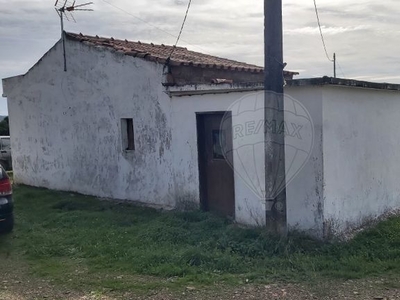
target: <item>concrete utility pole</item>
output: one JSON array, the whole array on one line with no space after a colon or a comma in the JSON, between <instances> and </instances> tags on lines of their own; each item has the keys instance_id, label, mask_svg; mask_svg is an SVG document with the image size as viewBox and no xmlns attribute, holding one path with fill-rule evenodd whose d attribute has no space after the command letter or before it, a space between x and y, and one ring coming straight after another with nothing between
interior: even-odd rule
<instances>
[{"instance_id":1,"label":"concrete utility pole","mask_svg":"<svg viewBox=\"0 0 400 300\"><path fill-rule=\"evenodd\" d=\"M279 129L284 123L284 106L283 87L284 83L283 72L284 65L283 60L282 0L264 0L265 28L264 32L265 44L265 78L264 82L265 94L265 105L264 109L265 127L265 175L266 211L267 227L269 231L282 235L286 235L286 188L277 195L277 187L282 184L285 185L285 151L284 130ZM266 124L274 124L274 128Z\"/></svg>"},{"instance_id":2,"label":"concrete utility pole","mask_svg":"<svg viewBox=\"0 0 400 300\"><path fill-rule=\"evenodd\" d=\"M336 53L334 53L333 56L334 71L334 78L338 77L336 75Z\"/></svg>"}]
</instances>

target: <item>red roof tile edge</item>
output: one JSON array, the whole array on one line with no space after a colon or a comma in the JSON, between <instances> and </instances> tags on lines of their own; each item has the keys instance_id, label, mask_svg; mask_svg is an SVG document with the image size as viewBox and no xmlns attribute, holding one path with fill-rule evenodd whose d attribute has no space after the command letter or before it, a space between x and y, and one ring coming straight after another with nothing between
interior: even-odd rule
<instances>
[{"instance_id":1,"label":"red roof tile edge","mask_svg":"<svg viewBox=\"0 0 400 300\"><path fill-rule=\"evenodd\" d=\"M175 66L191 66L205 68L213 68L258 73L263 72L264 68L259 66L222 58L188 50L187 48L164 45L158 45L151 43L136 42L125 40L95 36L91 36L67 32L66 36L68 39L82 42L86 42L92 45L97 46L105 47L130 56L142 58L150 61L165 64L173 49L174 51L170 58L170 65ZM284 70L284 74L289 75L298 75L299 73Z\"/></svg>"}]
</instances>

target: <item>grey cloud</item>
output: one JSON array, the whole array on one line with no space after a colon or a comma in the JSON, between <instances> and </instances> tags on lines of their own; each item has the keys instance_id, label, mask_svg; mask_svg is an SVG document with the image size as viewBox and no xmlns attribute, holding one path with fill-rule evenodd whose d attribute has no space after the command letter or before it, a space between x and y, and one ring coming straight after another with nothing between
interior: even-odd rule
<instances>
[{"instance_id":1,"label":"grey cloud","mask_svg":"<svg viewBox=\"0 0 400 300\"><path fill-rule=\"evenodd\" d=\"M175 0L174 3L175 5L182 6L187 5L184 1L180 0Z\"/></svg>"},{"instance_id":2,"label":"grey cloud","mask_svg":"<svg viewBox=\"0 0 400 300\"><path fill-rule=\"evenodd\" d=\"M325 30L326 44L330 55L336 51L341 68L346 76L358 77L363 76L369 79L400 81L394 66L398 60L394 53L398 52L397 40L400 34L400 25L397 20L400 9L400 2L393 0L382 1L378 3L367 0L355 0L351 2L344 0L318 0L321 20ZM195 50L260 65L263 65L263 10L262 1L249 2L245 1L202 0L193 2L181 40L180 45ZM135 18L107 4L102 0L98 0L93 6L95 12L85 13L75 13L77 23L65 22L66 30L88 34L159 43L173 44L179 31L188 0L106 0L138 18ZM0 0L0 77L5 77L26 72L60 37L60 27L59 20L54 10L52 1L36 0ZM284 55L289 69L302 70L302 77L332 75L332 64L326 59L319 35L312 1L286 0L283 5L285 35L284 40ZM137 19L141 18L153 26ZM0 114L3 109L0 102Z\"/></svg>"},{"instance_id":3,"label":"grey cloud","mask_svg":"<svg viewBox=\"0 0 400 300\"><path fill-rule=\"evenodd\" d=\"M264 17L264 13L262 12L258 12L254 13L249 13L247 16L247 17L252 18L259 18L263 19Z\"/></svg>"}]
</instances>

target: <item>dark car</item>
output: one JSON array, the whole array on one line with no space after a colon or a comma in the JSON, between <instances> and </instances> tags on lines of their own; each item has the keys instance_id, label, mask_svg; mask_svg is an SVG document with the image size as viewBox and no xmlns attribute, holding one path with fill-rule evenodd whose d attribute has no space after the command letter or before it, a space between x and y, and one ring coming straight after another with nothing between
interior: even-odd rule
<instances>
[{"instance_id":1,"label":"dark car","mask_svg":"<svg viewBox=\"0 0 400 300\"><path fill-rule=\"evenodd\" d=\"M14 224L13 206L12 191L12 187L11 182L4 168L0 166L0 232L5 233L11 232L13 228Z\"/></svg>"}]
</instances>

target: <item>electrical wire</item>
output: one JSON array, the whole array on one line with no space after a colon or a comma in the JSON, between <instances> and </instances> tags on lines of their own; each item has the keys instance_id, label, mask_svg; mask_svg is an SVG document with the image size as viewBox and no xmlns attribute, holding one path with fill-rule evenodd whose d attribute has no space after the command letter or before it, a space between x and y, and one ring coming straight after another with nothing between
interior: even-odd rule
<instances>
[{"instance_id":1,"label":"electrical wire","mask_svg":"<svg viewBox=\"0 0 400 300\"><path fill-rule=\"evenodd\" d=\"M344 78L346 77L338 61L337 60L336 58L336 62L339 67L340 70Z\"/></svg>"},{"instance_id":2,"label":"electrical wire","mask_svg":"<svg viewBox=\"0 0 400 300\"><path fill-rule=\"evenodd\" d=\"M184 17L180 31L175 44L167 60L168 61L169 61L179 41L184 28L189 11L191 4L192 0L189 0L185 15L185 17Z\"/></svg>"},{"instance_id":3,"label":"electrical wire","mask_svg":"<svg viewBox=\"0 0 400 300\"><path fill-rule=\"evenodd\" d=\"M319 30L321 38L325 53L326 56L329 61L333 62L334 60L331 59L328 54L326 46L325 41L322 30L320 20L317 6L316 1L317 0L313 0L315 9L315 11L317 19Z\"/></svg>"},{"instance_id":4,"label":"electrical wire","mask_svg":"<svg viewBox=\"0 0 400 300\"><path fill-rule=\"evenodd\" d=\"M105 0L100 0L107 4L115 8L116 9L121 11L131 16L140 21L145 23L146 24L163 32L175 38L176 38L176 35L174 35L152 24L148 22L143 19L138 17L127 11L122 8L119 7Z\"/></svg>"},{"instance_id":5,"label":"electrical wire","mask_svg":"<svg viewBox=\"0 0 400 300\"><path fill-rule=\"evenodd\" d=\"M180 38L180 36L177 37L177 36L155 25L150 23L143 19L129 12L128 11L113 4L108 1L104 0L100 0L107 4L120 11L148 25L174 38L177 38L177 42L179 42ZM198 49L205 53L207 51L198 46L192 44L182 39L185 43ZM187 14L186 14L185 19L186 21L187 15ZM183 28L182 26L181 31L182 33Z\"/></svg>"}]
</instances>

